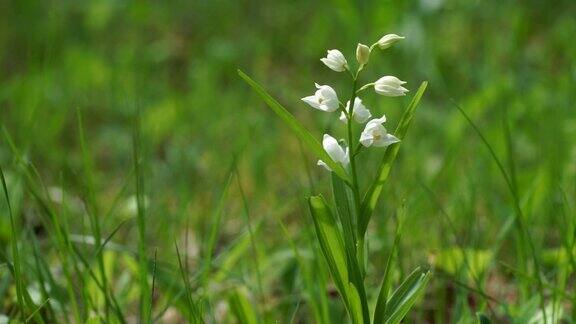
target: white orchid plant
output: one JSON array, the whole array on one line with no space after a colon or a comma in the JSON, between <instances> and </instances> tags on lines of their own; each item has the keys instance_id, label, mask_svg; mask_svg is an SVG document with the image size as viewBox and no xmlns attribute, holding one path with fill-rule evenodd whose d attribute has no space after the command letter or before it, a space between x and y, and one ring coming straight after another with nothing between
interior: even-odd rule
<instances>
[{"instance_id":1,"label":"white orchid plant","mask_svg":"<svg viewBox=\"0 0 576 324\"><path fill-rule=\"evenodd\" d=\"M369 63L371 53L377 48L385 50L404 38L395 34L387 34L370 46L358 44L356 48L357 69L353 70L342 52L337 49L328 50L326 56L319 61L335 72L350 72L352 93L346 104L340 101L337 91L330 86L317 84L314 94L300 99L312 108L327 113L340 113L338 119L346 125L346 137L339 140L325 133L321 144L290 112L268 94L262 87L240 70L239 75L251 86L294 133L318 158L317 164L331 172L333 205L329 204L321 195L309 197L310 210L314 221L317 238L334 282L339 292L352 323L399 323L421 294L430 276L429 272L417 268L404 280L394 292L390 292L394 255L400 232L399 228L383 274L382 285L374 303L370 302L365 282L368 255L366 237L367 228L392 164L398 152L401 140L405 135L419 101L425 90L427 83L423 82L405 111L394 133L390 133L384 125L387 121L386 116L374 118L372 113L359 96L361 92L373 88L376 94L388 97L402 97L409 93L405 82L394 76L387 75L358 88L359 76ZM368 181L370 185L362 196L357 173L358 153L364 148L382 149L382 159L378 167L377 175ZM362 131L357 130L354 124L364 125ZM372 312L369 305L376 305ZM321 319L315 319L319 322L326 322Z\"/></svg>"},{"instance_id":2,"label":"white orchid plant","mask_svg":"<svg viewBox=\"0 0 576 324\"><path fill-rule=\"evenodd\" d=\"M386 116L369 120L372 116L371 112L357 95L358 92L373 86L376 92L381 95L392 97L405 96L408 90L402 86L406 83L393 76L384 76L373 83L366 84L358 90L354 89L352 99L347 102L345 106L339 101L336 91L328 85L316 85L317 90L313 95L302 98L305 103L314 108L324 112L334 112L340 109L341 113L339 119L348 125L348 135L353 134L351 120L361 124L367 123L361 135L359 142L366 147L374 146L379 147L386 147L400 141L396 136L389 134L383 124L386 122ZM325 134L323 140L323 147L331 158L347 168L350 163L350 147L342 148L332 136ZM320 59L326 66L337 72L350 71L346 58L338 49L327 50L327 57ZM381 42L377 42L370 48L362 44L357 44L356 57L360 67L355 74L351 73L355 85L360 72L368 62L371 49ZM331 171L324 161L319 160L318 164ZM352 180L356 178L356 171L352 162ZM396 40L404 38L396 35ZM351 156L355 156L354 151ZM353 106L352 111L349 109Z\"/></svg>"}]
</instances>

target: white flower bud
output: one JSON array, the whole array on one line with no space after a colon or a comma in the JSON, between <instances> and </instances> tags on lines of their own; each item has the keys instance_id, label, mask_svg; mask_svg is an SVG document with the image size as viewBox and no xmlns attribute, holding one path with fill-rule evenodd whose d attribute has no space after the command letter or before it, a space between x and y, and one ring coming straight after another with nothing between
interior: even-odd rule
<instances>
[{"instance_id":1,"label":"white flower bud","mask_svg":"<svg viewBox=\"0 0 576 324\"><path fill-rule=\"evenodd\" d=\"M388 34L384 36L377 42L377 43L381 50L382 49L386 49L392 46L392 45L400 40L406 38L395 34Z\"/></svg>"},{"instance_id":2,"label":"white flower bud","mask_svg":"<svg viewBox=\"0 0 576 324\"><path fill-rule=\"evenodd\" d=\"M342 72L346 70L348 65L347 64L346 58L344 56L338 49L327 50L327 57L321 59L322 62L328 67L334 71L338 72Z\"/></svg>"},{"instance_id":3,"label":"white flower bud","mask_svg":"<svg viewBox=\"0 0 576 324\"><path fill-rule=\"evenodd\" d=\"M370 54L370 48L367 46L363 44L359 43L357 46L356 52L356 56L357 60L360 65L364 65L368 63Z\"/></svg>"},{"instance_id":4,"label":"white flower bud","mask_svg":"<svg viewBox=\"0 0 576 324\"><path fill-rule=\"evenodd\" d=\"M328 134L324 134L323 141L323 148L334 161L340 163L346 168L350 162L349 152L349 148L344 148L339 144L337 140ZM323 167L330 171L332 171L324 161L320 160L316 164Z\"/></svg>"},{"instance_id":5,"label":"white flower bud","mask_svg":"<svg viewBox=\"0 0 576 324\"><path fill-rule=\"evenodd\" d=\"M374 86L375 90L378 94L391 97L404 96L409 90L401 86L407 82L402 81L397 78L393 76L385 76L375 81Z\"/></svg>"}]
</instances>

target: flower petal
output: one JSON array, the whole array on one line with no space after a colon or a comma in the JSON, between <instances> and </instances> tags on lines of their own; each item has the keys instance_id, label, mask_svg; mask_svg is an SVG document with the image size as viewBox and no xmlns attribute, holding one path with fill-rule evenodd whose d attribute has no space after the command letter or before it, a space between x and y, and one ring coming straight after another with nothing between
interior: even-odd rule
<instances>
[{"instance_id":1,"label":"flower petal","mask_svg":"<svg viewBox=\"0 0 576 324\"><path fill-rule=\"evenodd\" d=\"M342 148L338 143L336 139L331 136L327 134L325 134L323 140L323 146L325 150L332 159L337 162L341 162L341 163L345 161L345 152Z\"/></svg>"},{"instance_id":2,"label":"flower petal","mask_svg":"<svg viewBox=\"0 0 576 324\"><path fill-rule=\"evenodd\" d=\"M373 137L370 133L370 132L363 131L361 134L359 142L364 146L366 147L370 147L373 143Z\"/></svg>"},{"instance_id":3,"label":"flower petal","mask_svg":"<svg viewBox=\"0 0 576 324\"><path fill-rule=\"evenodd\" d=\"M331 172L332 171L330 167L323 161L322 160L318 160L317 163L317 165L322 167Z\"/></svg>"},{"instance_id":4,"label":"flower petal","mask_svg":"<svg viewBox=\"0 0 576 324\"><path fill-rule=\"evenodd\" d=\"M303 101L307 104L313 108L318 109L320 109L319 99L317 96L313 95L312 96L308 96L300 99Z\"/></svg>"},{"instance_id":5,"label":"flower petal","mask_svg":"<svg viewBox=\"0 0 576 324\"><path fill-rule=\"evenodd\" d=\"M386 134L378 141L374 143L374 146L381 147L386 147L390 145L401 141L398 138L391 134Z\"/></svg>"}]
</instances>

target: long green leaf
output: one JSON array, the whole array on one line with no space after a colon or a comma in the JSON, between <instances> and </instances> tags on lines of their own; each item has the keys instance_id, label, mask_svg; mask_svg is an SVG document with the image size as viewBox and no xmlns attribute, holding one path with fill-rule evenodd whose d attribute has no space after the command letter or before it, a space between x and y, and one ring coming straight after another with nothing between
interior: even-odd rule
<instances>
[{"instance_id":1,"label":"long green leaf","mask_svg":"<svg viewBox=\"0 0 576 324\"><path fill-rule=\"evenodd\" d=\"M199 323L203 322L202 316L199 309L197 305L192 298L192 291L187 272L183 263L178 246L176 242L174 242L175 247L177 256L180 273L184 284L186 301L187 303L188 317L188 321L192 323Z\"/></svg>"},{"instance_id":2,"label":"long green leaf","mask_svg":"<svg viewBox=\"0 0 576 324\"><path fill-rule=\"evenodd\" d=\"M394 256L400 240L400 225L398 225L393 245L387 260L386 266L379 293L374 314L374 324L384 323L384 318L388 300L388 295L390 290L392 279L392 268L394 264Z\"/></svg>"},{"instance_id":3,"label":"long green leaf","mask_svg":"<svg viewBox=\"0 0 576 324\"><path fill-rule=\"evenodd\" d=\"M360 304L360 299L357 292L349 282L347 259L342 238L335 220L322 196L314 196L309 198L309 203L318 240L333 279L343 299L351 318L354 323L363 323L362 307Z\"/></svg>"},{"instance_id":4,"label":"long green leaf","mask_svg":"<svg viewBox=\"0 0 576 324\"><path fill-rule=\"evenodd\" d=\"M422 294L426 285L430 278L430 271L424 272L419 267L410 274L396 290L388 302L386 307L385 314L384 323L390 324L394 324L398 323L402 320L421 294Z\"/></svg>"},{"instance_id":5,"label":"long green leaf","mask_svg":"<svg viewBox=\"0 0 576 324\"><path fill-rule=\"evenodd\" d=\"M383 186L389 175L391 167L398 153L401 142L398 142L388 147L385 152L382 160L378 169L378 176L371 185L364 198L359 220L359 228L362 234L365 233L370 218L375 208L383 188ZM395 136L402 140L404 139L410 124L412 120L419 102L427 86L427 82L423 81L419 88L402 117L402 118L395 131Z\"/></svg>"},{"instance_id":6,"label":"long green leaf","mask_svg":"<svg viewBox=\"0 0 576 324\"><path fill-rule=\"evenodd\" d=\"M348 282L348 271L343 241L337 227L335 220L329 210L323 196L314 196L309 198L309 203L313 220L315 226L317 237L333 278L339 290L344 290L340 292L346 292L344 284Z\"/></svg>"},{"instance_id":7,"label":"long green leaf","mask_svg":"<svg viewBox=\"0 0 576 324\"><path fill-rule=\"evenodd\" d=\"M361 302L364 321L369 323L369 316L368 303L363 281L363 277L360 269L360 265L356 251L357 240L355 236L356 230L355 232L353 221L354 214L352 210L353 203L351 195L346 192L347 188L342 180L332 173L332 182L334 199L337 211L343 229L344 245L347 258L348 269L351 281L355 287Z\"/></svg>"},{"instance_id":8,"label":"long green leaf","mask_svg":"<svg viewBox=\"0 0 576 324\"><path fill-rule=\"evenodd\" d=\"M347 189L342 180L332 173L332 182L333 196L334 200L342 227L344 236L344 240L347 249L351 246L355 246L356 238L356 232L354 228L355 224L353 219L354 215L352 208L353 208L353 203L346 191ZM355 256L355 247L352 252Z\"/></svg>"},{"instance_id":9,"label":"long green leaf","mask_svg":"<svg viewBox=\"0 0 576 324\"><path fill-rule=\"evenodd\" d=\"M77 117L78 137L82 159L83 173L85 184L86 207L85 208L89 217L90 229L94 237L97 248L101 245L102 240L101 223L100 225L101 219L98 204L96 200L96 189L94 173L94 168L91 151L85 137L82 115L79 107L76 109ZM109 284L105 268L105 263L103 254L101 252L97 257L99 270L102 280L102 284L104 288L105 314L106 321L109 321L110 300L106 295L106 291L108 291Z\"/></svg>"},{"instance_id":10,"label":"long green leaf","mask_svg":"<svg viewBox=\"0 0 576 324\"><path fill-rule=\"evenodd\" d=\"M341 178L346 182L350 183L349 177L342 165L334 161L323 148L319 141L286 109L277 101L268 94L264 88L239 69L238 74L245 82L249 84L252 88L278 116L294 133L319 159L323 161Z\"/></svg>"},{"instance_id":11,"label":"long green leaf","mask_svg":"<svg viewBox=\"0 0 576 324\"><path fill-rule=\"evenodd\" d=\"M6 180L4 174L3 170L0 166L0 176L8 210L10 220L11 232L10 238L11 242L13 262L14 276L14 280L16 284L16 293L19 306L20 310L21 319L24 320L25 318L26 305L24 301L24 294L25 290L22 278L22 269L20 256L20 252L18 248L18 239L19 233L13 216L12 211L8 189Z\"/></svg>"},{"instance_id":12,"label":"long green leaf","mask_svg":"<svg viewBox=\"0 0 576 324\"><path fill-rule=\"evenodd\" d=\"M236 317L239 323L250 324L254 324L258 323L257 315L252 303L241 289L235 288L228 298L228 302L232 312Z\"/></svg>"},{"instance_id":13,"label":"long green leaf","mask_svg":"<svg viewBox=\"0 0 576 324\"><path fill-rule=\"evenodd\" d=\"M204 259L202 268L200 269L199 282L202 287L206 287L210 278L210 273L213 266L212 262L213 258L213 254L216 247L218 237L222 224L221 222L224 212L225 203L228 196L230 186L233 176L233 167L231 167L224 185L221 190L217 205L213 214L213 222L211 225L206 241L204 253ZM236 160L232 163L235 164Z\"/></svg>"}]
</instances>

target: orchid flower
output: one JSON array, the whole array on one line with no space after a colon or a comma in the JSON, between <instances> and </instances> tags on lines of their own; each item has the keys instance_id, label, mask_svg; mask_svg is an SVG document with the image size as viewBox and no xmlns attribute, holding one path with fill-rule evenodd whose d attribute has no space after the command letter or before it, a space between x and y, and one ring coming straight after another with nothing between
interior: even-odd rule
<instances>
[{"instance_id":1,"label":"orchid flower","mask_svg":"<svg viewBox=\"0 0 576 324\"><path fill-rule=\"evenodd\" d=\"M323 111L328 112L332 112L337 110L339 106L339 101L337 95L335 91L332 87L325 85L320 85L316 83L315 85L317 90L314 95L305 97L300 99L309 105L313 108Z\"/></svg>"},{"instance_id":2,"label":"orchid flower","mask_svg":"<svg viewBox=\"0 0 576 324\"><path fill-rule=\"evenodd\" d=\"M366 124L365 128L361 134L359 142L365 147L369 147L373 145L377 147L386 147L392 144L401 141L393 135L388 133L386 129L382 124L386 122L386 118L384 114L381 118L373 119Z\"/></svg>"},{"instance_id":3,"label":"orchid flower","mask_svg":"<svg viewBox=\"0 0 576 324\"><path fill-rule=\"evenodd\" d=\"M337 49L327 50L327 55L326 57L321 59L321 60L326 66L334 71L338 72L342 72L346 70L348 66L347 61L343 54L338 50Z\"/></svg>"},{"instance_id":4,"label":"orchid flower","mask_svg":"<svg viewBox=\"0 0 576 324\"><path fill-rule=\"evenodd\" d=\"M370 111L366 108L361 99L357 97L354 102L354 106L352 111L352 115L355 121L359 123L365 123L372 116ZM342 122L346 123L347 119L346 115L343 111L339 118ZM348 101L346 105L346 110L350 115L350 101Z\"/></svg>"}]
</instances>

